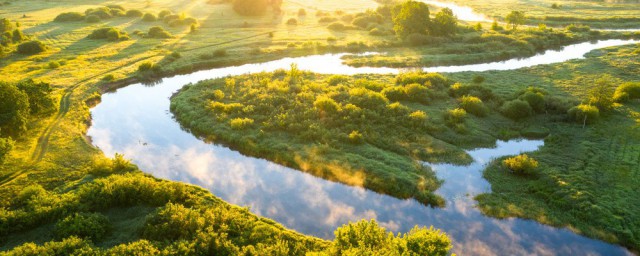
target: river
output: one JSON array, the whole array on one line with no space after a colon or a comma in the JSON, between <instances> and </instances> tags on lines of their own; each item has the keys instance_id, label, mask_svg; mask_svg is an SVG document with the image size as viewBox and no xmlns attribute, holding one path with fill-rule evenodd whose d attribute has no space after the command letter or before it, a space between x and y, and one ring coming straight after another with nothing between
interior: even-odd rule
<instances>
[{"instance_id":1,"label":"river","mask_svg":"<svg viewBox=\"0 0 640 256\"><path fill-rule=\"evenodd\" d=\"M293 62L301 69L322 73L330 73L351 75L367 73L394 74L401 70L388 68L350 67L343 64L340 58L346 54L328 54L294 58L286 58L270 62L207 70L167 78L153 86L134 84L103 95L102 102L91 110L93 122L87 134L108 157L121 152L146 172L158 177L202 186L229 203L249 207L252 212L275 220L299 232L331 239L333 229L350 221L374 218L391 231L404 233L416 225L433 226L447 232L453 240L454 252L465 255L524 254L552 255L559 254L598 255L630 255L628 251L621 247L578 235L568 230L550 227L533 221L514 218L496 219L484 216L477 209L473 196L490 190L490 184L481 177L485 164L492 158L536 150L544 142L526 140L498 142L495 148L468 150L474 161L470 166L430 165L445 183L435 192L446 199L446 208L429 208L413 200L402 200L360 188L324 180L302 172L281 166L262 159L248 157L224 147L205 143L181 128L169 111L169 97L184 85L207 79L286 68ZM559 51L549 51L531 58L486 64L428 68L442 72L500 70L559 62L581 57L585 52L603 47L633 43L638 41L606 40L593 44L587 43L568 46Z\"/></svg>"}]
</instances>

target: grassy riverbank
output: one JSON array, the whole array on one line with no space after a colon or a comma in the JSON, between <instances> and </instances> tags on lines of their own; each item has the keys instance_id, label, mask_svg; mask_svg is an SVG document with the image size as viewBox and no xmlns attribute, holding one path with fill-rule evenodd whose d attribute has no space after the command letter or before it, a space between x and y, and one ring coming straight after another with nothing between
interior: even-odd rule
<instances>
[{"instance_id":1,"label":"grassy riverbank","mask_svg":"<svg viewBox=\"0 0 640 256\"><path fill-rule=\"evenodd\" d=\"M537 0L531 1L519 0L515 1L509 0L472 0L470 1L454 0L447 2L454 2L463 6L469 6L479 13L485 14L490 19L504 20L507 15L512 11L525 11L528 18L527 24L536 26L540 23L555 27L559 26L562 27L572 24L581 24L590 26L594 28L639 28L638 23L640 20L637 15L640 11L640 7L635 0L625 1L571 1Z\"/></svg>"}]
</instances>

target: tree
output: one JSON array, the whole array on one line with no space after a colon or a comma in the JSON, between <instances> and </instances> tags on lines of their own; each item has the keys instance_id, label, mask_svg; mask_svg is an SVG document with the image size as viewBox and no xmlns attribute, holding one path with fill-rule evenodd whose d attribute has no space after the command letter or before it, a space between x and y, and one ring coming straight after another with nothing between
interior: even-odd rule
<instances>
[{"instance_id":1,"label":"tree","mask_svg":"<svg viewBox=\"0 0 640 256\"><path fill-rule=\"evenodd\" d=\"M30 79L18 83L17 87L28 95L29 106L31 115L44 115L53 113L56 109L57 106L55 100L51 95L53 89L49 83L41 82L37 83Z\"/></svg>"},{"instance_id":2,"label":"tree","mask_svg":"<svg viewBox=\"0 0 640 256\"><path fill-rule=\"evenodd\" d=\"M609 75L605 75L595 81L595 86L589 90L588 95L590 104L596 106L599 110L604 111L611 109L613 105L614 101L613 78Z\"/></svg>"},{"instance_id":3,"label":"tree","mask_svg":"<svg viewBox=\"0 0 640 256\"><path fill-rule=\"evenodd\" d=\"M451 35L456 33L457 26L458 20L451 9L447 8L443 8L440 12L438 12L432 22L430 31L433 35L440 36L446 36Z\"/></svg>"},{"instance_id":4,"label":"tree","mask_svg":"<svg viewBox=\"0 0 640 256\"><path fill-rule=\"evenodd\" d=\"M508 14L505 18L506 22L510 25L513 30L516 30L519 25L523 25L526 21L526 17L524 12L520 11L512 11L512 12Z\"/></svg>"},{"instance_id":5,"label":"tree","mask_svg":"<svg viewBox=\"0 0 640 256\"><path fill-rule=\"evenodd\" d=\"M21 91L14 85L6 83L0 83L0 109L0 128L6 135L19 135L27 130L27 122L29 115L29 100L27 94Z\"/></svg>"},{"instance_id":6,"label":"tree","mask_svg":"<svg viewBox=\"0 0 640 256\"><path fill-rule=\"evenodd\" d=\"M394 7L392 13L394 26L394 30L397 36L403 39L412 34L426 34L430 22L429 17L430 13L428 7L425 3L413 1L408 1Z\"/></svg>"},{"instance_id":7,"label":"tree","mask_svg":"<svg viewBox=\"0 0 640 256\"><path fill-rule=\"evenodd\" d=\"M0 34L7 32L11 32L14 28L13 22L12 24L7 18L3 18L1 19L0 20Z\"/></svg>"}]
</instances>

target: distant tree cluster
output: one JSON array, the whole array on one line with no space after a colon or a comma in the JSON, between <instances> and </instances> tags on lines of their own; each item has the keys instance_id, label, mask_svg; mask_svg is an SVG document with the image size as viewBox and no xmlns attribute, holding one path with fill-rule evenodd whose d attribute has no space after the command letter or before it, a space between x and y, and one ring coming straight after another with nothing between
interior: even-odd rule
<instances>
[{"instance_id":1,"label":"distant tree cluster","mask_svg":"<svg viewBox=\"0 0 640 256\"><path fill-rule=\"evenodd\" d=\"M57 107L55 100L51 95L52 88L50 84L42 82L38 83L31 80L27 80L14 84L0 82L0 114L0 128L3 136L19 136L27 130L27 122L30 117L47 115L53 113Z\"/></svg>"},{"instance_id":2,"label":"distant tree cluster","mask_svg":"<svg viewBox=\"0 0 640 256\"><path fill-rule=\"evenodd\" d=\"M400 38L405 38L413 34L420 34L438 36L448 36L456 33L458 21L452 10L448 8L444 8L436 14L433 20L430 19L430 12L428 7L425 3L416 1L406 1L408 2L394 6L391 11L394 25L394 30Z\"/></svg>"}]
</instances>

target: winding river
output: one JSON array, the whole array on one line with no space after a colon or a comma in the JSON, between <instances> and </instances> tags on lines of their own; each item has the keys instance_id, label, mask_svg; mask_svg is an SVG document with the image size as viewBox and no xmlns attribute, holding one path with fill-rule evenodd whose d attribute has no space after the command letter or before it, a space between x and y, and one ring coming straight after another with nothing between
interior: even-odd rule
<instances>
[{"instance_id":1,"label":"winding river","mask_svg":"<svg viewBox=\"0 0 640 256\"><path fill-rule=\"evenodd\" d=\"M252 212L275 220L300 232L330 239L335 228L350 221L374 218L391 231L404 233L416 225L433 226L447 232L453 240L454 252L464 255L559 255L632 255L629 251L621 247L578 235L566 229L553 228L533 221L514 218L496 219L484 216L477 209L473 196L490 190L490 184L481 177L485 164L493 158L537 150L544 142L530 140L498 141L495 148L484 148L467 151L475 160L470 166L457 166L445 164L430 165L445 182L436 193L446 198L446 207L441 209L427 207L413 200L402 200L360 188L328 181L260 159L248 157L224 147L205 143L182 129L169 111L169 97L184 85L207 79L286 68L294 62L299 68L320 73L351 74L374 73L391 74L401 72L397 69L385 68L351 67L343 65L340 58L346 54L328 54L296 58L286 58L270 62L207 70L167 78L153 86L135 84L104 95L100 104L91 110L93 121L88 133L94 144L111 157L117 152L123 153L145 171L157 177L194 184L209 189L212 193L230 203L249 207ZM475 65L428 68L424 70L444 72L502 70L559 62L582 57L586 52L603 47L636 43L630 40L606 40L569 46L559 51L549 51L530 58Z\"/></svg>"}]
</instances>

